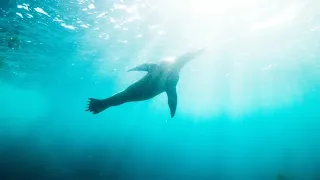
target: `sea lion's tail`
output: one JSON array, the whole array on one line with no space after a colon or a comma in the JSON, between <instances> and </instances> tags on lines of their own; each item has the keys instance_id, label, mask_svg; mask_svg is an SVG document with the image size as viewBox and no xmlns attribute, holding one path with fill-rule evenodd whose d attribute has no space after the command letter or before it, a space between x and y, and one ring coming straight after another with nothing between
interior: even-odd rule
<instances>
[{"instance_id":1,"label":"sea lion's tail","mask_svg":"<svg viewBox=\"0 0 320 180\"><path fill-rule=\"evenodd\" d=\"M88 109L87 107L86 111L89 111L93 113L93 114L97 114L103 111L109 107L108 102L107 104L105 100L93 99L95 98L89 98L88 101L89 105L88 103Z\"/></svg>"}]
</instances>

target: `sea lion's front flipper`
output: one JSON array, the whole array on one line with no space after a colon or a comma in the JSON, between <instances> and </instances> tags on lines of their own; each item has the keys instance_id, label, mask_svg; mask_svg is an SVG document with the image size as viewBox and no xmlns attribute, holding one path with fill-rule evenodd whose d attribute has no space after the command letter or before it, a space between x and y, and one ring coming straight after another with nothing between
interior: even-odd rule
<instances>
[{"instance_id":1,"label":"sea lion's front flipper","mask_svg":"<svg viewBox=\"0 0 320 180\"><path fill-rule=\"evenodd\" d=\"M177 103L177 94L176 89L177 88L173 87L171 88L166 91L168 99L168 104L170 109L171 117L171 118L174 117L176 111Z\"/></svg>"},{"instance_id":2,"label":"sea lion's front flipper","mask_svg":"<svg viewBox=\"0 0 320 180\"><path fill-rule=\"evenodd\" d=\"M133 68L128 70L128 72L133 71L145 71L149 72L153 70L157 65L152 63L144 63L146 64L142 64Z\"/></svg>"}]
</instances>

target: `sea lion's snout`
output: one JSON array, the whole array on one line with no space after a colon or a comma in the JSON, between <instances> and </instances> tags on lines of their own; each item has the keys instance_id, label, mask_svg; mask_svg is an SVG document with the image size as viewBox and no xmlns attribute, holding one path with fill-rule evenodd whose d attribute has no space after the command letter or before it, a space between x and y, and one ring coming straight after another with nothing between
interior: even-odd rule
<instances>
[{"instance_id":1,"label":"sea lion's snout","mask_svg":"<svg viewBox=\"0 0 320 180\"><path fill-rule=\"evenodd\" d=\"M200 48L198 49L194 52L194 56L198 56L202 54L205 50L204 48Z\"/></svg>"}]
</instances>

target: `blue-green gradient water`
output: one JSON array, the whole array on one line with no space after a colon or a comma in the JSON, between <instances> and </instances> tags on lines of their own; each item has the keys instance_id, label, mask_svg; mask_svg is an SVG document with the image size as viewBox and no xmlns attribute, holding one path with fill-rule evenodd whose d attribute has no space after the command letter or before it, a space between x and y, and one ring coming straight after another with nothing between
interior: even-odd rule
<instances>
[{"instance_id":1,"label":"blue-green gradient water","mask_svg":"<svg viewBox=\"0 0 320 180\"><path fill-rule=\"evenodd\" d=\"M77 0L1 0L0 6L0 180L7 180L216 180L320 180L320 174L320 63L320 2L316 0L240 0L231 0ZM178 104L176 116L171 120L166 95L162 94L150 100L113 107L97 115L86 112L87 97L105 98L123 89L143 76L144 72L125 72L128 68L147 62L156 62L162 59L174 57L193 48L206 47L206 52L183 68L178 86Z\"/></svg>"}]
</instances>

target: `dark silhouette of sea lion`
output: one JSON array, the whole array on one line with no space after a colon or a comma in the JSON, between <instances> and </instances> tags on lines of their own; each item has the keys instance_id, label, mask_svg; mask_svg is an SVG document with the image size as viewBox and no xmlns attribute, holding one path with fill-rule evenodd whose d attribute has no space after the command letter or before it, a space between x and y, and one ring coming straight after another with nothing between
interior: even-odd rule
<instances>
[{"instance_id":1,"label":"dark silhouette of sea lion","mask_svg":"<svg viewBox=\"0 0 320 180\"><path fill-rule=\"evenodd\" d=\"M167 92L168 101L169 109L170 107L171 119L175 115L177 104L177 97L176 86L179 80L179 74L182 67L188 62L203 53L204 49L199 49L192 52L185 53L180 56L174 61L161 61L157 64L153 63L146 63L133 68L127 71L147 71L147 74L142 78L128 87L128 88L108 98L102 100L91 98L89 98L88 103L88 107L86 111L90 111L94 114L97 114L112 106L117 106L128 102L141 101L150 99L162 93L163 92Z\"/></svg>"}]
</instances>

